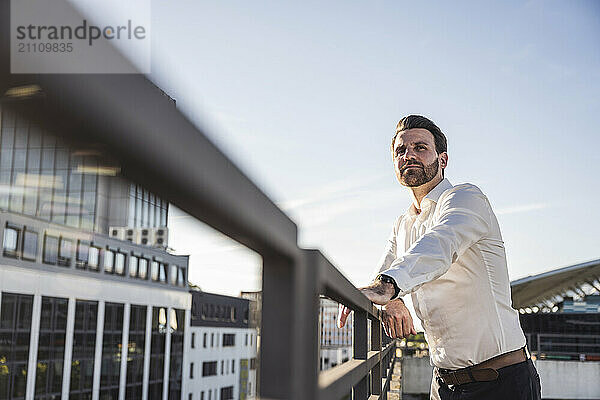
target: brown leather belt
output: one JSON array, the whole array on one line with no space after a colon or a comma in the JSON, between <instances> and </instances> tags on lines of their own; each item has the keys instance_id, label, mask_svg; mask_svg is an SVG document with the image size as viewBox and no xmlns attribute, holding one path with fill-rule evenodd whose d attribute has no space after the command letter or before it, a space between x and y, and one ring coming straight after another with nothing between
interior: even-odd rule
<instances>
[{"instance_id":1,"label":"brown leather belt","mask_svg":"<svg viewBox=\"0 0 600 400\"><path fill-rule=\"evenodd\" d=\"M498 378L498 369L528 360L528 354L525 347L498 356L473 366L457 370L449 370L436 368L439 378L447 385L461 385L473 382L492 381Z\"/></svg>"}]
</instances>

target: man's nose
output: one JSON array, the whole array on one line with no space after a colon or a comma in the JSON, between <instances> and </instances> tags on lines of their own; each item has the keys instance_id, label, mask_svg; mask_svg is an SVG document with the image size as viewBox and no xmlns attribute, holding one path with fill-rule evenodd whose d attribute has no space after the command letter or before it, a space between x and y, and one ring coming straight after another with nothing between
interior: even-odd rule
<instances>
[{"instance_id":1,"label":"man's nose","mask_svg":"<svg viewBox=\"0 0 600 400\"><path fill-rule=\"evenodd\" d=\"M407 148L403 154L399 154L398 157L403 163L410 160L416 160L416 154L413 149Z\"/></svg>"}]
</instances>

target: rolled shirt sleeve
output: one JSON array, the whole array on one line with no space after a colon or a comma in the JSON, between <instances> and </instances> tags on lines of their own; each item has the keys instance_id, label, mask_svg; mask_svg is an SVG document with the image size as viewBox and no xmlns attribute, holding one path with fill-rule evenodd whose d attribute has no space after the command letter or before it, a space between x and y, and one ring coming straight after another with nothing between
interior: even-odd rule
<instances>
[{"instance_id":1,"label":"rolled shirt sleeve","mask_svg":"<svg viewBox=\"0 0 600 400\"><path fill-rule=\"evenodd\" d=\"M456 260L471 246L482 238L489 232L491 224L491 208L487 198L475 185L457 185L443 194L440 198L434 213L431 226L400 256L396 258L396 240L399 222L397 221L379 266L379 273L392 276L400 289L400 297L417 289L423 284L438 278L444 274Z\"/></svg>"}]
</instances>

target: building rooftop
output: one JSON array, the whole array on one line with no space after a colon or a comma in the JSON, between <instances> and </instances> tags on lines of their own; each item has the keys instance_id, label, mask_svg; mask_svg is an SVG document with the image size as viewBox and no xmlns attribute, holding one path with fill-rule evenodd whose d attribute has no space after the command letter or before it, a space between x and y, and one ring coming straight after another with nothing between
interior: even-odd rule
<instances>
[{"instance_id":1,"label":"building rooftop","mask_svg":"<svg viewBox=\"0 0 600 400\"><path fill-rule=\"evenodd\" d=\"M562 302L566 297L582 298L595 291L600 291L600 259L590 261L556 269L550 271L516 280L511 283L513 307L517 309L530 308L535 307L552 309L556 304Z\"/></svg>"}]
</instances>

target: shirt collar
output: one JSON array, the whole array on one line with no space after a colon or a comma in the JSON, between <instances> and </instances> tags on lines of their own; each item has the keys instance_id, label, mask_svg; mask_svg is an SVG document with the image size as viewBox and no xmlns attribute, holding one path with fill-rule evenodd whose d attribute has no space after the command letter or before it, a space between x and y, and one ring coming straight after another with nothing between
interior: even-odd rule
<instances>
[{"instance_id":1,"label":"shirt collar","mask_svg":"<svg viewBox=\"0 0 600 400\"><path fill-rule=\"evenodd\" d=\"M453 187L453 186L446 177L442 180L421 200L421 209L429 207L431 203L437 203L439 199L443 192ZM409 208L408 212L410 216L417 216L417 210L413 203Z\"/></svg>"}]
</instances>

